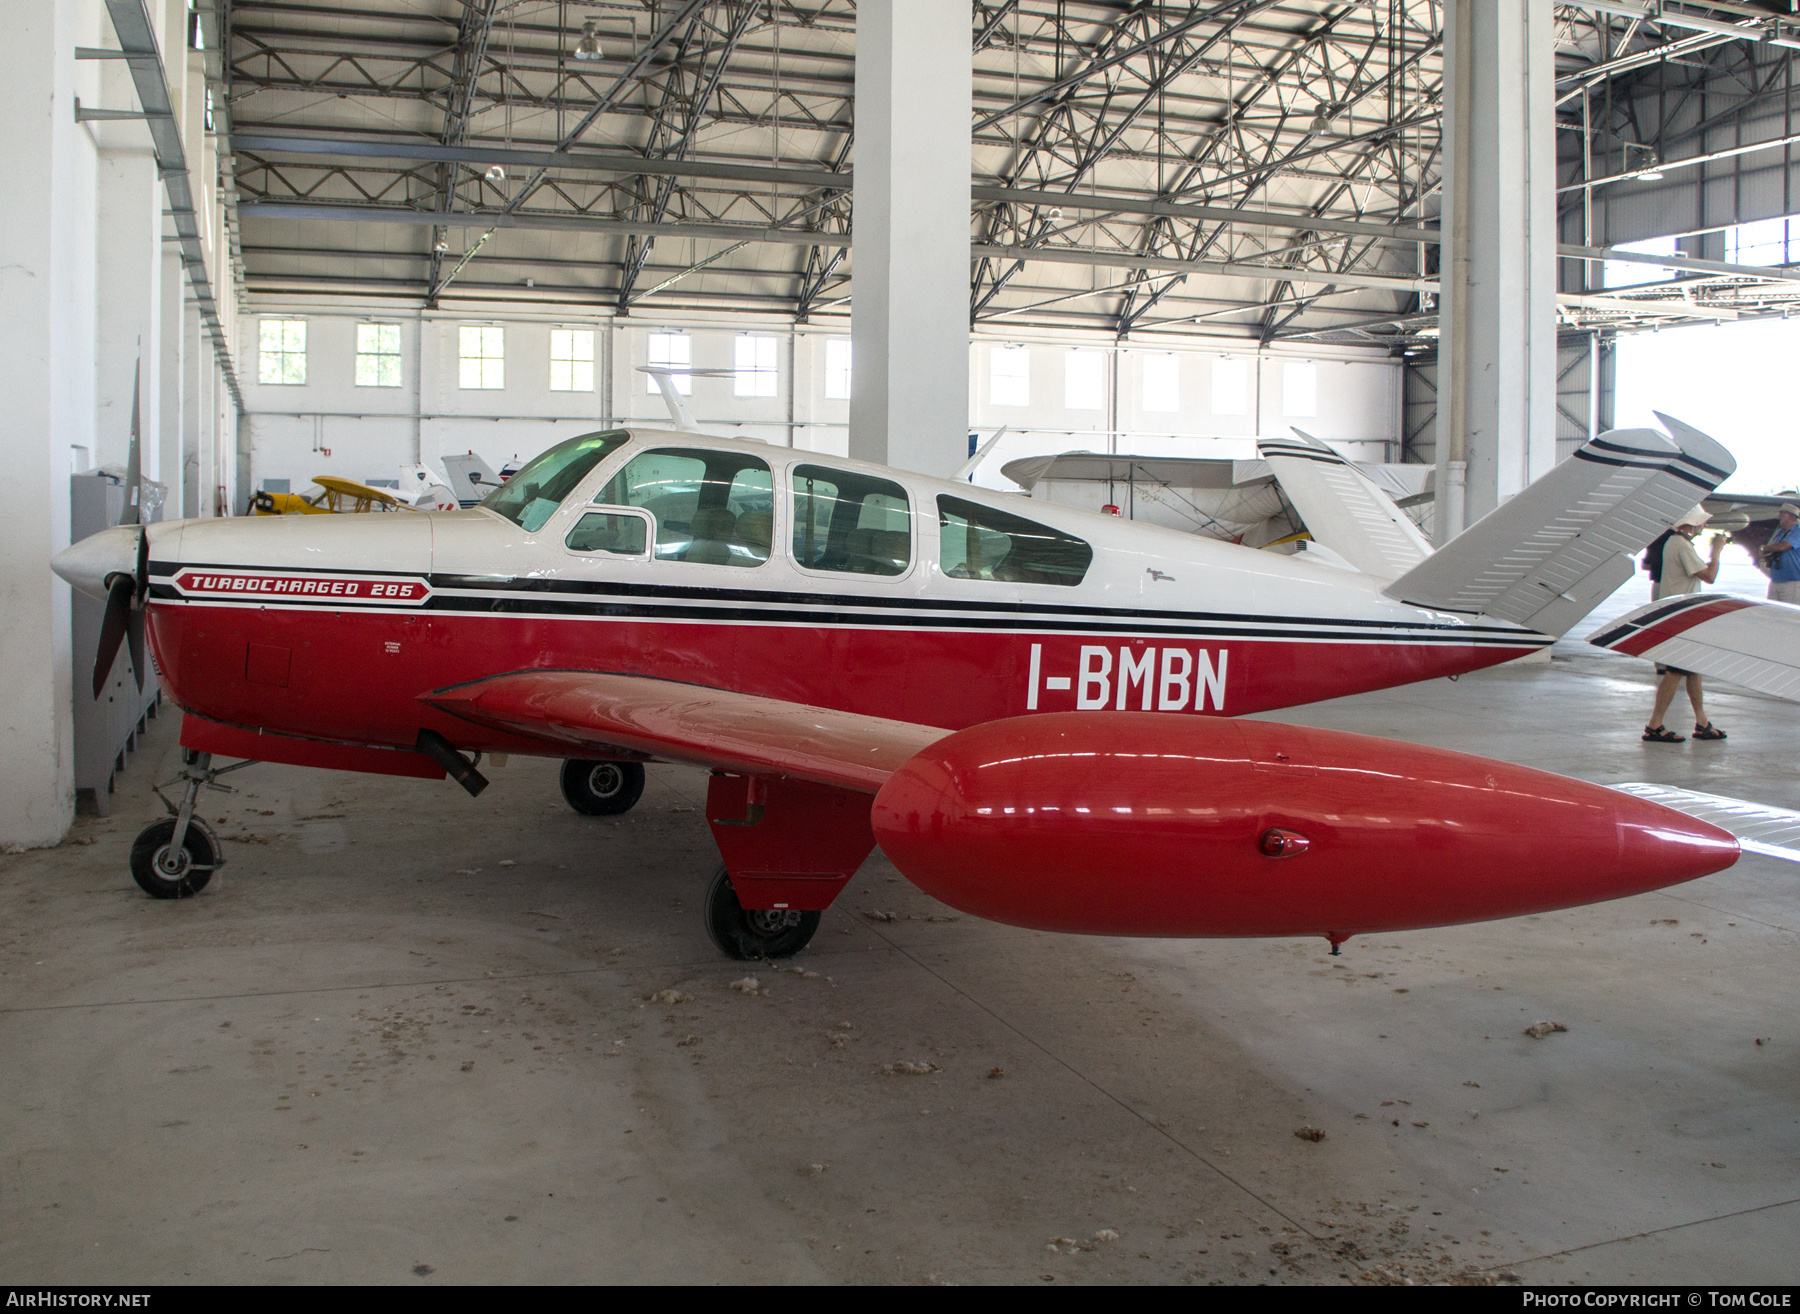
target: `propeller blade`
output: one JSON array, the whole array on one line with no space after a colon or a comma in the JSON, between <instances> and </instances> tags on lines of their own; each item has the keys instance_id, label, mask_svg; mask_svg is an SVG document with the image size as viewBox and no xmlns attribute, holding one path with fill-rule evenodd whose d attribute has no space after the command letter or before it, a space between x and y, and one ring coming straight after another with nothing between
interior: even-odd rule
<instances>
[{"instance_id":1,"label":"propeller blade","mask_svg":"<svg viewBox=\"0 0 1800 1314\"><path fill-rule=\"evenodd\" d=\"M127 613L126 639L138 691L142 693L145 681L145 614L143 610L134 608Z\"/></svg>"},{"instance_id":2,"label":"propeller blade","mask_svg":"<svg viewBox=\"0 0 1800 1314\"><path fill-rule=\"evenodd\" d=\"M147 596L149 559L148 532L146 528L140 531L135 570L133 604L134 610L141 611L145 604Z\"/></svg>"},{"instance_id":3,"label":"propeller blade","mask_svg":"<svg viewBox=\"0 0 1800 1314\"><path fill-rule=\"evenodd\" d=\"M140 445L140 419L141 357L134 370L134 392L126 475L126 495L120 525L140 524L140 503L142 495L141 454Z\"/></svg>"},{"instance_id":4,"label":"propeller blade","mask_svg":"<svg viewBox=\"0 0 1800 1314\"><path fill-rule=\"evenodd\" d=\"M99 697L126 634L133 615L131 603L135 582L122 574L114 578L110 586L97 649L93 680L94 698Z\"/></svg>"}]
</instances>

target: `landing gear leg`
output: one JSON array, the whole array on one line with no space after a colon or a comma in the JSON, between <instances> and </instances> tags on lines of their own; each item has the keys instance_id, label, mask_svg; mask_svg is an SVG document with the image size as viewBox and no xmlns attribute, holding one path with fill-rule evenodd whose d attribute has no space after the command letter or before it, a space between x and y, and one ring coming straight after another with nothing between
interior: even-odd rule
<instances>
[{"instance_id":1,"label":"landing gear leg","mask_svg":"<svg viewBox=\"0 0 1800 1314\"><path fill-rule=\"evenodd\" d=\"M216 770L211 767L211 754L184 752L183 773L175 780L153 788L172 816L147 827L134 841L129 862L135 882L152 897L164 899L190 898L209 883L213 872L224 863L217 837L195 810L202 785L230 793L228 786L216 783L219 776L253 764L247 761ZM180 804L171 801L162 789L179 783L184 785Z\"/></svg>"},{"instance_id":2,"label":"landing gear leg","mask_svg":"<svg viewBox=\"0 0 1800 1314\"><path fill-rule=\"evenodd\" d=\"M708 932L719 949L729 956L742 960L789 958L808 944L822 921L818 911L747 911L741 906L725 866L720 864L707 893L705 912Z\"/></svg>"}]
</instances>

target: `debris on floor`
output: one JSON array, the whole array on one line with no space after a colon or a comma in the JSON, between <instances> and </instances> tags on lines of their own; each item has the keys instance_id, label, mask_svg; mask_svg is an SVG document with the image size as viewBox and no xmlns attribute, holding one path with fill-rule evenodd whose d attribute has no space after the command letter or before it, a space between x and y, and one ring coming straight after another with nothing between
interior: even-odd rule
<instances>
[{"instance_id":1,"label":"debris on floor","mask_svg":"<svg viewBox=\"0 0 1800 1314\"><path fill-rule=\"evenodd\" d=\"M865 910L863 914L868 919L873 921L890 923L898 920L899 915L894 912L875 910Z\"/></svg>"},{"instance_id":2,"label":"debris on floor","mask_svg":"<svg viewBox=\"0 0 1800 1314\"><path fill-rule=\"evenodd\" d=\"M1095 1242L1104 1243L1119 1239L1119 1234L1115 1229L1105 1228L1094 1233L1092 1238Z\"/></svg>"},{"instance_id":3,"label":"debris on floor","mask_svg":"<svg viewBox=\"0 0 1800 1314\"><path fill-rule=\"evenodd\" d=\"M1550 1034L1560 1032L1567 1032L1568 1028L1559 1022L1549 1021L1540 1021L1524 1029L1522 1034L1535 1039L1540 1039Z\"/></svg>"},{"instance_id":4,"label":"debris on floor","mask_svg":"<svg viewBox=\"0 0 1800 1314\"><path fill-rule=\"evenodd\" d=\"M883 1073L889 1075L927 1075L943 1071L938 1065L928 1062L916 1063L905 1060L883 1066Z\"/></svg>"},{"instance_id":5,"label":"debris on floor","mask_svg":"<svg viewBox=\"0 0 1800 1314\"><path fill-rule=\"evenodd\" d=\"M1295 1137L1301 1139L1316 1143L1326 1139L1326 1132L1320 1128L1309 1126L1302 1126L1293 1133Z\"/></svg>"},{"instance_id":6,"label":"debris on floor","mask_svg":"<svg viewBox=\"0 0 1800 1314\"><path fill-rule=\"evenodd\" d=\"M1006 1074L1004 1068L997 1066L991 1067L987 1075L989 1079L996 1079L1003 1078Z\"/></svg>"},{"instance_id":7,"label":"debris on floor","mask_svg":"<svg viewBox=\"0 0 1800 1314\"><path fill-rule=\"evenodd\" d=\"M754 976L747 976L730 983L730 988L751 996L755 996L761 993L759 979Z\"/></svg>"},{"instance_id":8,"label":"debris on floor","mask_svg":"<svg viewBox=\"0 0 1800 1314\"><path fill-rule=\"evenodd\" d=\"M515 860L506 859L504 860L499 860L496 865L502 868L510 868L517 865Z\"/></svg>"},{"instance_id":9,"label":"debris on floor","mask_svg":"<svg viewBox=\"0 0 1800 1314\"><path fill-rule=\"evenodd\" d=\"M696 996L671 988L667 988L658 991L649 997L650 1001L670 1005L677 1005L692 1002Z\"/></svg>"}]
</instances>

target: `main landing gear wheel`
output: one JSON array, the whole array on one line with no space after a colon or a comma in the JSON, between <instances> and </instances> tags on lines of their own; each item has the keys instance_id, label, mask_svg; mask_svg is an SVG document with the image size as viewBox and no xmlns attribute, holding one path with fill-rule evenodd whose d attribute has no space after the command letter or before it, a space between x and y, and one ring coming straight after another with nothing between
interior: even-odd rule
<instances>
[{"instance_id":1,"label":"main landing gear wheel","mask_svg":"<svg viewBox=\"0 0 1800 1314\"><path fill-rule=\"evenodd\" d=\"M731 957L743 960L789 958L808 944L822 921L818 911L747 911L740 904L725 866L721 863L708 890L705 912L708 932L719 949Z\"/></svg>"},{"instance_id":2,"label":"main landing gear wheel","mask_svg":"<svg viewBox=\"0 0 1800 1314\"><path fill-rule=\"evenodd\" d=\"M177 821L171 817L154 823L139 834L131 849L130 866L134 880L147 894L160 899L179 899L193 896L208 884L219 861L219 855L209 834L199 824L191 824L178 851L171 844Z\"/></svg>"},{"instance_id":3,"label":"main landing gear wheel","mask_svg":"<svg viewBox=\"0 0 1800 1314\"><path fill-rule=\"evenodd\" d=\"M577 812L586 815L617 815L629 811L638 800L644 788L645 774L643 766L636 762L590 761L570 759L564 762L560 776L561 790L568 804Z\"/></svg>"}]
</instances>

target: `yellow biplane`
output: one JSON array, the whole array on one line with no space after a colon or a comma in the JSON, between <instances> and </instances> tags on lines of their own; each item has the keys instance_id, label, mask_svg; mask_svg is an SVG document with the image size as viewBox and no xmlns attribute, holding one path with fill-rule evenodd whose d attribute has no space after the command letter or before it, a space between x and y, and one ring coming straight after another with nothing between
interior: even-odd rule
<instances>
[{"instance_id":1,"label":"yellow biplane","mask_svg":"<svg viewBox=\"0 0 1800 1314\"><path fill-rule=\"evenodd\" d=\"M334 476L318 476L312 481L321 491L311 498L298 494L259 491L253 494L247 513L252 515L323 514L345 514L415 510L389 491Z\"/></svg>"}]
</instances>

